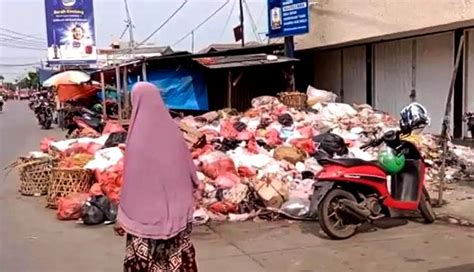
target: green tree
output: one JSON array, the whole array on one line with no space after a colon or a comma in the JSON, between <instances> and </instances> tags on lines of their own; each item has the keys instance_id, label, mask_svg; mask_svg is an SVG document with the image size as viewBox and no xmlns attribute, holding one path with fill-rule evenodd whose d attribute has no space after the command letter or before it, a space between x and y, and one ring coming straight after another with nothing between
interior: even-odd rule
<instances>
[{"instance_id":1,"label":"green tree","mask_svg":"<svg viewBox=\"0 0 474 272\"><path fill-rule=\"evenodd\" d=\"M36 72L28 72L28 74L18 82L18 86L20 86L20 88L36 88L38 85L39 87L39 80L38 76Z\"/></svg>"}]
</instances>

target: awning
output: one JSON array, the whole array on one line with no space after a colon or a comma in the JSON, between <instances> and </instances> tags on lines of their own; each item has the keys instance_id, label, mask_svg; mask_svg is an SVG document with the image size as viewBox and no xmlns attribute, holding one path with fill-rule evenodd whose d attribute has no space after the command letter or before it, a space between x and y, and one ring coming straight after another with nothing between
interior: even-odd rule
<instances>
[{"instance_id":1,"label":"awning","mask_svg":"<svg viewBox=\"0 0 474 272\"><path fill-rule=\"evenodd\" d=\"M75 100L88 97L94 94L98 91L98 87L93 85L81 85L73 84L67 85L63 84L57 86L57 91L60 102L65 102L69 100Z\"/></svg>"}]
</instances>

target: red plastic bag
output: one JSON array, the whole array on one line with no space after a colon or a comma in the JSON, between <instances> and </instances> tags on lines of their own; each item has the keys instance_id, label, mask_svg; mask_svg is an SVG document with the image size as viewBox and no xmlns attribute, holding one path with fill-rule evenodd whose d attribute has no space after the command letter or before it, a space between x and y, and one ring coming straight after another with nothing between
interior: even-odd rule
<instances>
[{"instance_id":1,"label":"red plastic bag","mask_svg":"<svg viewBox=\"0 0 474 272\"><path fill-rule=\"evenodd\" d=\"M123 181L123 171L124 163L122 158L116 165L110 167L103 171L95 171L96 179L100 185L101 190L108 199L113 203L118 204L120 199L120 194Z\"/></svg>"},{"instance_id":2,"label":"red plastic bag","mask_svg":"<svg viewBox=\"0 0 474 272\"><path fill-rule=\"evenodd\" d=\"M101 184L99 183L94 183L91 187L89 191L89 193L93 196L95 196L104 195L103 191L102 193Z\"/></svg>"},{"instance_id":3,"label":"red plastic bag","mask_svg":"<svg viewBox=\"0 0 474 272\"><path fill-rule=\"evenodd\" d=\"M279 132L275 129L270 129L265 135L266 141L267 139L267 144L271 146L275 146L283 144L282 143L282 141L279 136Z\"/></svg>"},{"instance_id":4,"label":"red plastic bag","mask_svg":"<svg viewBox=\"0 0 474 272\"><path fill-rule=\"evenodd\" d=\"M241 132L237 135L237 140L243 141L247 141L252 139L256 137L255 136L254 133L250 132L246 130L245 130Z\"/></svg>"},{"instance_id":5,"label":"red plastic bag","mask_svg":"<svg viewBox=\"0 0 474 272\"><path fill-rule=\"evenodd\" d=\"M302 127L297 129L297 130L302 136L304 138L308 139L313 137L314 135L314 129L310 126L305 126L307 127Z\"/></svg>"},{"instance_id":6,"label":"red plastic bag","mask_svg":"<svg viewBox=\"0 0 474 272\"><path fill-rule=\"evenodd\" d=\"M238 173L240 177L247 178L255 177L256 175L256 170L249 167L244 166L240 166L239 168L238 166Z\"/></svg>"},{"instance_id":7,"label":"red plastic bag","mask_svg":"<svg viewBox=\"0 0 474 272\"><path fill-rule=\"evenodd\" d=\"M238 132L234 127L232 122L228 121L224 121L221 123L220 134L220 135L226 138L234 139L237 137L238 133Z\"/></svg>"},{"instance_id":8,"label":"red plastic bag","mask_svg":"<svg viewBox=\"0 0 474 272\"><path fill-rule=\"evenodd\" d=\"M295 139L289 142L295 147L299 149L303 150L310 155L315 153L316 149L316 147L312 139Z\"/></svg>"},{"instance_id":9,"label":"red plastic bag","mask_svg":"<svg viewBox=\"0 0 474 272\"><path fill-rule=\"evenodd\" d=\"M45 137L40 143L40 150L45 153L47 153L51 144L56 140L52 137Z\"/></svg>"},{"instance_id":10,"label":"red plastic bag","mask_svg":"<svg viewBox=\"0 0 474 272\"><path fill-rule=\"evenodd\" d=\"M57 202L58 206L57 213L57 218L60 220L78 220L81 216L81 209L83 205L91 195L88 193L74 193L66 197L60 198Z\"/></svg>"},{"instance_id":11,"label":"red plastic bag","mask_svg":"<svg viewBox=\"0 0 474 272\"><path fill-rule=\"evenodd\" d=\"M107 121L107 122L102 133L103 134L109 134L115 132L124 132L125 130L120 124L118 121Z\"/></svg>"},{"instance_id":12,"label":"red plastic bag","mask_svg":"<svg viewBox=\"0 0 474 272\"><path fill-rule=\"evenodd\" d=\"M215 213L219 213L224 214L233 213L237 212L239 206L230 202L224 201L219 201L221 202L216 202L212 204L208 207L209 210Z\"/></svg>"},{"instance_id":13,"label":"red plastic bag","mask_svg":"<svg viewBox=\"0 0 474 272\"><path fill-rule=\"evenodd\" d=\"M259 153L259 147L257 143L253 138L252 140L248 141L247 145L247 149L250 153L257 154Z\"/></svg>"},{"instance_id":14,"label":"red plastic bag","mask_svg":"<svg viewBox=\"0 0 474 272\"><path fill-rule=\"evenodd\" d=\"M192 158L195 159L201 156L209 153L213 151L214 151L214 147L211 145L205 145L204 147L196 149L193 153L192 151Z\"/></svg>"},{"instance_id":15,"label":"red plastic bag","mask_svg":"<svg viewBox=\"0 0 474 272\"><path fill-rule=\"evenodd\" d=\"M236 171L234 162L230 158L226 157L224 157L212 163L203 165L201 171L202 169L203 174L212 179L216 179L217 177L225 174L226 173L231 173L237 175L237 171Z\"/></svg>"}]
</instances>

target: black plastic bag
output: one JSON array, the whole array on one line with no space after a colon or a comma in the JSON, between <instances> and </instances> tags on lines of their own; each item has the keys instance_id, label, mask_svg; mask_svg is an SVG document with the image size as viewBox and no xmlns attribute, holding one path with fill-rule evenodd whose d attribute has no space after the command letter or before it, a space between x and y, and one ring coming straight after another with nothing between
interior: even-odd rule
<instances>
[{"instance_id":1,"label":"black plastic bag","mask_svg":"<svg viewBox=\"0 0 474 272\"><path fill-rule=\"evenodd\" d=\"M338 155L340 156L348 154L348 150L347 145L342 137L332 133L324 133L313 137L313 142L314 142L319 145L318 149L320 150L318 151L324 151L329 157L333 157L334 155Z\"/></svg>"},{"instance_id":2,"label":"black plastic bag","mask_svg":"<svg viewBox=\"0 0 474 272\"><path fill-rule=\"evenodd\" d=\"M293 122L293 118L290 114L286 113L281 115L278 118L278 122L282 125L286 127L289 127L293 125L294 121Z\"/></svg>"},{"instance_id":3,"label":"black plastic bag","mask_svg":"<svg viewBox=\"0 0 474 272\"><path fill-rule=\"evenodd\" d=\"M100 196L94 196L89 199L82 207L82 216L81 218L84 224L89 225L94 225L103 223L107 221L114 223L117 217L117 205L109 201L106 196Z\"/></svg>"},{"instance_id":4,"label":"black plastic bag","mask_svg":"<svg viewBox=\"0 0 474 272\"><path fill-rule=\"evenodd\" d=\"M125 143L127 138L127 132L114 132L110 134L106 141L104 145L104 148L114 147L117 146L122 143Z\"/></svg>"}]
</instances>

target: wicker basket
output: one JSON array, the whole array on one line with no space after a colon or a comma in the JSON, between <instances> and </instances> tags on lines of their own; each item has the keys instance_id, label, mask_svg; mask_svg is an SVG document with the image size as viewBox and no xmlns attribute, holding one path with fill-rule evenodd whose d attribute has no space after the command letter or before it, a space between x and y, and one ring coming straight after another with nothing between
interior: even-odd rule
<instances>
[{"instance_id":1,"label":"wicker basket","mask_svg":"<svg viewBox=\"0 0 474 272\"><path fill-rule=\"evenodd\" d=\"M307 105L307 100L308 98L306 94L299 92L294 91L296 92L287 92L279 93L278 96L280 101L285 105L289 107L296 108L305 108Z\"/></svg>"},{"instance_id":2,"label":"wicker basket","mask_svg":"<svg viewBox=\"0 0 474 272\"><path fill-rule=\"evenodd\" d=\"M51 178L51 182L48 193L47 202L47 207L55 209L57 206L57 200L62 197L65 197L73 193L80 192L78 193L88 192L92 184L92 180L93 176L89 170L81 169L64 169L56 168L52 169Z\"/></svg>"},{"instance_id":3,"label":"wicker basket","mask_svg":"<svg viewBox=\"0 0 474 272\"><path fill-rule=\"evenodd\" d=\"M40 160L36 160L24 162L19 168L20 178L21 183L20 186L20 194L27 196L39 196L47 194L51 176L51 169L57 165L57 160L51 159L42 159Z\"/></svg>"}]
</instances>

